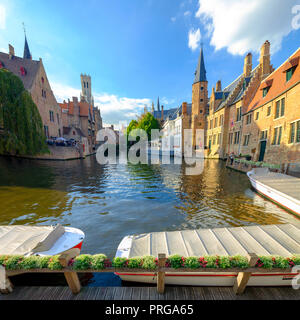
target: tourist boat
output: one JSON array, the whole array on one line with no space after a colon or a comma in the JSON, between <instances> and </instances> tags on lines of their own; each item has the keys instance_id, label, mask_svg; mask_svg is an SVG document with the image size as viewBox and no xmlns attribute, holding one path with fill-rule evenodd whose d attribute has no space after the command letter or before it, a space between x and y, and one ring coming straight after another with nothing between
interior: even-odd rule
<instances>
[{"instance_id":1,"label":"tourist boat","mask_svg":"<svg viewBox=\"0 0 300 320\"><path fill-rule=\"evenodd\" d=\"M157 257L159 253L165 253L167 257L176 253L185 257L192 256L200 257L210 255L230 256L239 255L246 256L248 252L263 256L276 255L287 257L300 253L300 225L295 225L288 224L284 225L252 226L234 228L204 229L152 233L133 236L126 236L121 242L117 250L116 257L121 257L130 258L140 256L153 256ZM233 286L238 273L234 272L166 272L165 283L170 285L199 286ZM248 283L249 286L290 286L297 273L278 272L266 273L261 268L258 272L253 273ZM118 272L117 274L124 281L129 281L147 283L156 283L158 275L154 272L140 272L136 273L124 272Z\"/></svg>"},{"instance_id":2,"label":"tourist boat","mask_svg":"<svg viewBox=\"0 0 300 320\"><path fill-rule=\"evenodd\" d=\"M0 255L20 255L29 256L33 255L42 256L52 256L57 255L72 249L79 249L78 254L79 254L85 237L84 233L79 229L68 227L64 227L60 225L52 226L19 226L0 226Z\"/></svg>"},{"instance_id":3,"label":"tourist boat","mask_svg":"<svg viewBox=\"0 0 300 320\"><path fill-rule=\"evenodd\" d=\"M267 168L255 168L247 173L249 179L253 188L259 193L282 207L295 214L300 215L300 179L295 177L284 174L272 172Z\"/></svg>"}]
</instances>

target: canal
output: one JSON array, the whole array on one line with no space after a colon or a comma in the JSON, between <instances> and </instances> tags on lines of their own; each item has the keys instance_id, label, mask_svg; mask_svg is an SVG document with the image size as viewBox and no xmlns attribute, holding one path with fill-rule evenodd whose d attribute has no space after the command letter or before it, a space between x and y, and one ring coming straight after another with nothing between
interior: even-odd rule
<instances>
[{"instance_id":1,"label":"canal","mask_svg":"<svg viewBox=\"0 0 300 320\"><path fill-rule=\"evenodd\" d=\"M298 218L286 212L270 202L265 200L252 191L246 175L227 169L223 161L213 160L206 161L203 173L196 176L185 175L185 165L99 165L94 156L86 159L62 162L39 161L0 157L0 225L16 224L35 225L48 225L60 223L65 226L77 227L85 232L86 236L82 250L83 253L105 253L112 259L122 238L127 235L159 231L238 226L288 223L299 222Z\"/></svg>"}]
</instances>

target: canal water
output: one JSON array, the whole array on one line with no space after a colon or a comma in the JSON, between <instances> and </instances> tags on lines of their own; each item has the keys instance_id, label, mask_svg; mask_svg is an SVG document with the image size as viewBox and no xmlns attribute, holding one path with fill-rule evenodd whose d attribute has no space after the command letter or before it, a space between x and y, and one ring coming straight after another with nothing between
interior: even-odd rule
<instances>
[{"instance_id":1,"label":"canal water","mask_svg":"<svg viewBox=\"0 0 300 320\"><path fill-rule=\"evenodd\" d=\"M29 225L48 225L60 223L65 226L77 227L85 232L86 236L82 250L83 253L105 253L112 259L122 238L127 235L159 231L238 226L289 223L299 223L299 219L260 197L252 191L246 175L227 169L223 161L207 160L202 174L195 176L185 175L185 165L131 165L99 165L94 156L86 159L62 162L39 161L0 157L0 225L24 224Z\"/></svg>"}]
</instances>

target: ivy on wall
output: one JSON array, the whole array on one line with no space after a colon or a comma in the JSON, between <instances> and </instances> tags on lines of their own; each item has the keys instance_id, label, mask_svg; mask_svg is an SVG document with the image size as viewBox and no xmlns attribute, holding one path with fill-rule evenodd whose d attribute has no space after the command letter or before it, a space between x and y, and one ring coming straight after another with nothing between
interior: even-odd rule
<instances>
[{"instance_id":1,"label":"ivy on wall","mask_svg":"<svg viewBox=\"0 0 300 320\"><path fill-rule=\"evenodd\" d=\"M33 101L29 92L26 91L21 80L12 73L4 69L0 69L0 150L0 154L9 155L30 155L30 156L49 152L46 142L46 138L44 133L42 120L36 105Z\"/></svg>"}]
</instances>

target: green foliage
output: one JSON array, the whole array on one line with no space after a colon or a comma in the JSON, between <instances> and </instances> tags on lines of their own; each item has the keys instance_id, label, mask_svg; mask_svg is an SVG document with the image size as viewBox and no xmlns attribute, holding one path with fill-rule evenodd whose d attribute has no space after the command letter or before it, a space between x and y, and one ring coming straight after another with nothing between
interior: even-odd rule
<instances>
[{"instance_id":1,"label":"green foliage","mask_svg":"<svg viewBox=\"0 0 300 320\"><path fill-rule=\"evenodd\" d=\"M59 270L63 269L63 268L59 261L59 256L52 256L54 257L50 257L48 264L48 269L53 270Z\"/></svg>"},{"instance_id":2,"label":"green foliage","mask_svg":"<svg viewBox=\"0 0 300 320\"><path fill-rule=\"evenodd\" d=\"M92 255L84 254L85 255L81 255L75 258L74 261L73 266L74 270L87 270L92 269L93 262L93 258Z\"/></svg>"},{"instance_id":3,"label":"green foliage","mask_svg":"<svg viewBox=\"0 0 300 320\"><path fill-rule=\"evenodd\" d=\"M101 270L105 268L105 263L107 259L107 257L106 256L102 254L98 254L98 255L93 256L92 261L92 269L97 270Z\"/></svg>"},{"instance_id":4,"label":"green foliage","mask_svg":"<svg viewBox=\"0 0 300 320\"><path fill-rule=\"evenodd\" d=\"M0 126L3 130L0 137L0 154L21 155L35 155L49 152L46 143L46 138L44 134L43 125L39 112L30 95L25 89L21 80L17 76L6 70L0 68Z\"/></svg>"},{"instance_id":5,"label":"green foliage","mask_svg":"<svg viewBox=\"0 0 300 320\"><path fill-rule=\"evenodd\" d=\"M112 266L116 268L122 268L126 267L126 265L127 259L125 258L116 257L118 258L114 258L113 261Z\"/></svg>"},{"instance_id":6,"label":"green foliage","mask_svg":"<svg viewBox=\"0 0 300 320\"><path fill-rule=\"evenodd\" d=\"M155 257L151 256L145 256L147 257L143 257L143 263L142 268L144 269L151 270L155 270L157 266Z\"/></svg>"},{"instance_id":7,"label":"green foliage","mask_svg":"<svg viewBox=\"0 0 300 320\"><path fill-rule=\"evenodd\" d=\"M128 268L132 268L135 269L135 268L137 269L142 267L143 263L143 262L142 258L138 257L137 258L133 258L129 259L128 264Z\"/></svg>"},{"instance_id":8,"label":"green foliage","mask_svg":"<svg viewBox=\"0 0 300 320\"><path fill-rule=\"evenodd\" d=\"M195 257L188 257L187 259L186 257L185 263L185 267L191 269L196 269L200 268L200 262L199 258Z\"/></svg>"},{"instance_id":9,"label":"green foliage","mask_svg":"<svg viewBox=\"0 0 300 320\"><path fill-rule=\"evenodd\" d=\"M150 113L147 113L143 115L138 122L136 120L132 120L129 125L127 129L127 138L129 135L134 136L132 132L133 130L138 129L144 130L147 134L148 136L148 140L152 139L151 138L151 130L154 129L160 129L160 125L157 119Z\"/></svg>"},{"instance_id":10,"label":"green foliage","mask_svg":"<svg viewBox=\"0 0 300 320\"><path fill-rule=\"evenodd\" d=\"M111 263L104 254L93 255L84 254L72 259L69 264L69 268L76 271L83 270L102 270L113 267L118 268L142 269L149 270L157 270L158 259L152 256L138 257L128 259L126 258L114 258ZM247 258L239 255L230 257L224 256L184 257L177 255L173 255L167 259L165 267L175 269L185 268L189 269L218 268L226 269L235 268L244 269L249 268L249 264ZM63 268L59 261L59 256L49 256L45 257L33 256L28 257L18 256L12 256L2 255L0 258L0 265L4 266L7 270L28 270L39 269L62 270ZM283 269L288 269L300 264L300 255L295 255L290 258L276 256L259 256L256 266L257 268L270 269L276 268Z\"/></svg>"},{"instance_id":11,"label":"green foliage","mask_svg":"<svg viewBox=\"0 0 300 320\"><path fill-rule=\"evenodd\" d=\"M174 255L170 256L167 260L167 264L170 265L171 268L178 269L183 267L184 265L185 260L182 256L178 255Z\"/></svg>"}]
</instances>

